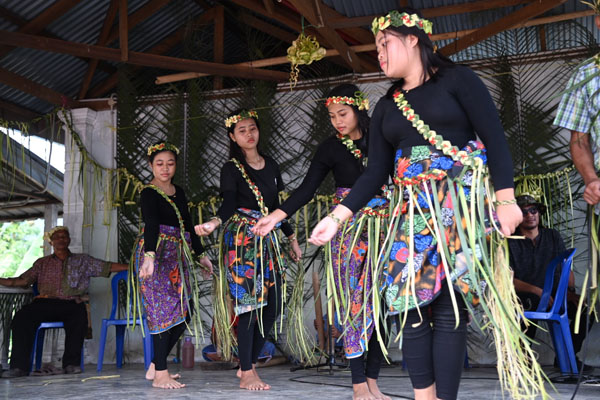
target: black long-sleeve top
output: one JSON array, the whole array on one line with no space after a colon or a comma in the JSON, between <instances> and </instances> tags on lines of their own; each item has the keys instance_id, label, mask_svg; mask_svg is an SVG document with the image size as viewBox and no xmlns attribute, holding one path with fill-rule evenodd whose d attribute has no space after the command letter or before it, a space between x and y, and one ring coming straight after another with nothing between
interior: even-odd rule
<instances>
[{"instance_id":1,"label":"black long-sleeve top","mask_svg":"<svg viewBox=\"0 0 600 400\"><path fill-rule=\"evenodd\" d=\"M362 161L355 158L341 141L335 136L331 136L323 141L318 147L305 177L301 184L294 192L279 208L289 216L291 215L312 199L316 191L328 173L333 172L336 187L342 187L351 188L363 171ZM363 157L367 156L367 147L365 138L353 141L356 147L363 152Z\"/></svg>"},{"instance_id":2,"label":"black long-sleeve top","mask_svg":"<svg viewBox=\"0 0 600 400\"><path fill-rule=\"evenodd\" d=\"M254 194L238 169L233 162L229 161L223 165L221 170L220 183L220 190L223 201L217 213L222 221L227 221L235 212L239 208L244 208L256 210L261 210ZM271 211L276 209L280 206L278 195L280 191L284 190L284 186L278 164L271 158L267 156L263 156L265 162L265 166L259 170L254 169L246 163L242 163L249 177L259 189L262 195L265 206ZM288 221L283 221L281 227L284 234L288 236L293 235L293 229Z\"/></svg>"},{"instance_id":3,"label":"black long-sleeve top","mask_svg":"<svg viewBox=\"0 0 600 400\"><path fill-rule=\"evenodd\" d=\"M144 247L145 251L156 251L156 247L158 242L159 229L159 225L165 225L180 228L179 221L173 207L155 190L151 188L146 188L142 190L140 200L141 204L142 216L144 223ZM188 208L188 202L184 191L181 187L174 185L176 190L174 195L169 197L176 205L183 219L185 231L190 233L192 248L197 254L201 254L204 250L198 236L194 233L194 228Z\"/></svg>"},{"instance_id":4,"label":"black long-sleeve top","mask_svg":"<svg viewBox=\"0 0 600 400\"><path fill-rule=\"evenodd\" d=\"M433 77L421 85L405 93L405 98L421 119L439 134L459 148L463 147L471 140L476 139L476 133L486 147L488 164L495 189L513 188L513 164L500 120L496 108L486 87L477 75L467 67L459 65L440 68ZM382 185L393 170L396 150L414 146L429 144L402 114L391 96L384 96L379 100L371 119L369 134L369 161L368 166L342 204L355 212L365 205Z\"/></svg>"}]
</instances>

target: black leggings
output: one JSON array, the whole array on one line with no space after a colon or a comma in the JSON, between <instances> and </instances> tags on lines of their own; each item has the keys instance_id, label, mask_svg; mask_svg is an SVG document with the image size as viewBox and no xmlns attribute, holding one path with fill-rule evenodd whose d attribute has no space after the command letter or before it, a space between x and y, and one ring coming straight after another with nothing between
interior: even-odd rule
<instances>
[{"instance_id":1,"label":"black leggings","mask_svg":"<svg viewBox=\"0 0 600 400\"><path fill-rule=\"evenodd\" d=\"M172 327L166 331L152 335L153 343L153 353L154 353L152 362L155 364L155 371L162 371L167 369L167 358L171 350L177 342L185 330L186 328L186 323L181 323Z\"/></svg>"},{"instance_id":2,"label":"black leggings","mask_svg":"<svg viewBox=\"0 0 600 400\"><path fill-rule=\"evenodd\" d=\"M366 378L374 379L378 379L380 370L384 357L380 342L377 338L377 334L374 330L368 344L368 350L366 358L366 367L365 364L365 358L364 354L358 357L349 360L353 384L358 384L366 382ZM387 343L386 335L383 335L383 340Z\"/></svg>"},{"instance_id":3,"label":"black leggings","mask_svg":"<svg viewBox=\"0 0 600 400\"><path fill-rule=\"evenodd\" d=\"M466 349L468 313L463 299L460 293L455 292L459 314L459 324L456 328L456 321L447 282L442 282L443 287L438 297L430 304L420 309L423 320L419 325L421 319L416 309L409 310L403 332L403 356L406 363L411 381L414 389L425 389L435 383L436 394L439 399L448 400L456 399L460 381Z\"/></svg>"},{"instance_id":4,"label":"black leggings","mask_svg":"<svg viewBox=\"0 0 600 400\"><path fill-rule=\"evenodd\" d=\"M242 371L247 371L252 369L252 364L256 363L266 339L276 320L279 315L282 299L281 280L277 279L277 284L268 289L267 305L259 309L244 313L239 315L237 330L238 348L238 355ZM258 323L258 318L261 318L263 335L261 333L261 328Z\"/></svg>"}]
</instances>

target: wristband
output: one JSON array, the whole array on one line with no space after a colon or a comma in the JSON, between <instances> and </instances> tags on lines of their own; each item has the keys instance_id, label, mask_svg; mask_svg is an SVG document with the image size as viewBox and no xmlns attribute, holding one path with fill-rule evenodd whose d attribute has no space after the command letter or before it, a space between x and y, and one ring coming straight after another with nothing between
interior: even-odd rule
<instances>
[{"instance_id":1,"label":"wristband","mask_svg":"<svg viewBox=\"0 0 600 400\"><path fill-rule=\"evenodd\" d=\"M297 239L295 234L290 235L288 238L287 236L288 242L292 242L296 240Z\"/></svg>"},{"instance_id":2,"label":"wristband","mask_svg":"<svg viewBox=\"0 0 600 400\"><path fill-rule=\"evenodd\" d=\"M334 222L340 226L342 225L342 221L332 212L328 214L328 217L332 219Z\"/></svg>"},{"instance_id":3,"label":"wristband","mask_svg":"<svg viewBox=\"0 0 600 400\"><path fill-rule=\"evenodd\" d=\"M492 203L496 206L507 205L515 204L517 203L516 199L510 199L512 200L494 201L494 203Z\"/></svg>"},{"instance_id":4,"label":"wristband","mask_svg":"<svg viewBox=\"0 0 600 400\"><path fill-rule=\"evenodd\" d=\"M145 252L144 255L145 257L149 257L150 258L155 259L155 253L147 252Z\"/></svg>"},{"instance_id":5,"label":"wristband","mask_svg":"<svg viewBox=\"0 0 600 400\"><path fill-rule=\"evenodd\" d=\"M222 219L218 216L214 216L210 218L209 221L213 220L217 220L219 223L219 225L222 225Z\"/></svg>"}]
</instances>

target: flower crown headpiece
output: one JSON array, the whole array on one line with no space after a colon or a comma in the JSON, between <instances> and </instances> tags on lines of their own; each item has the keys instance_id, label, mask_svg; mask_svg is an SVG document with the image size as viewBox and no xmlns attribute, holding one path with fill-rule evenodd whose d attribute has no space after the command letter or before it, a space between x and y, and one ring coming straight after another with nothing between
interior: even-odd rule
<instances>
[{"instance_id":1,"label":"flower crown headpiece","mask_svg":"<svg viewBox=\"0 0 600 400\"><path fill-rule=\"evenodd\" d=\"M377 17L372 21L372 31L374 35L390 26L398 27L403 26L412 27L416 27L423 30L426 34L431 35L432 33L432 22L426 19L420 17L416 14L409 14L405 12L401 13L395 10L393 10L385 16Z\"/></svg>"},{"instance_id":2,"label":"flower crown headpiece","mask_svg":"<svg viewBox=\"0 0 600 400\"><path fill-rule=\"evenodd\" d=\"M245 119L249 118L253 118L258 119L258 115L256 111L252 110L244 110L237 114L225 119L225 126L228 128L237 123Z\"/></svg>"},{"instance_id":3,"label":"flower crown headpiece","mask_svg":"<svg viewBox=\"0 0 600 400\"><path fill-rule=\"evenodd\" d=\"M345 104L358 107L359 110L369 110L369 101L366 95L361 91L357 91L354 93L354 97L342 96L338 96L328 97L325 103L325 107L327 107L331 104Z\"/></svg>"},{"instance_id":4,"label":"flower crown headpiece","mask_svg":"<svg viewBox=\"0 0 600 400\"><path fill-rule=\"evenodd\" d=\"M65 226L56 226L49 231L44 233L43 237L44 239L45 240L50 243L51 242L51 238L56 232L64 230L65 231L69 232L68 228Z\"/></svg>"},{"instance_id":5,"label":"flower crown headpiece","mask_svg":"<svg viewBox=\"0 0 600 400\"><path fill-rule=\"evenodd\" d=\"M151 156L152 153L165 150L171 151L178 155L179 153L179 149L174 145L170 143L166 142L161 142L163 143L156 144L149 147L147 151L147 156Z\"/></svg>"}]
</instances>

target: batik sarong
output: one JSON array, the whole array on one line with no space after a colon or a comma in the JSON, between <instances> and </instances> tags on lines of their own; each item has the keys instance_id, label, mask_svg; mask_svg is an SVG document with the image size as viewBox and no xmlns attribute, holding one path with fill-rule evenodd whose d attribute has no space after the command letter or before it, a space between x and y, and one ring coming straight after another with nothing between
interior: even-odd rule
<instances>
[{"instance_id":1,"label":"batik sarong","mask_svg":"<svg viewBox=\"0 0 600 400\"><path fill-rule=\"evenodd\" d=\"M398 150L395 159L395 181L402 197L400 214L389 257L389 263L384 275L386 282L386 303L390 312L399 312L426 305L435 299L439 293L446 277L445 260L454 288L463 294L466 302L476 306L479 302L478 291L473 284L485 285L469 273L467 257L481 258L481 252L485 251L487 234L491 232L487 200L479 204L470 201L473 194L479 199L487 199L483 183L472 187L473 170L464 166L430 146L416 146L411 148ZM477 232L470 232L476 237L474 249L464 242L466 229L465 216L473 216L482 222L475 225ZM485 147L479 142L471 141L464 149L473 157L479 157L486 163ZM414 268L410 262L411 247L412 248ZM462 215L457 222L456 213Z\"/></svg>"},{"instance_id":2,"label":"batik sarong","mask_svg":"<svg viewBox=\"0 0 600 400\"><path fill-rule=\"evenodd\" d=\"M180 228L160 224L153 275L146 278L139 278L140 288L150 334L156 334L167 330L174 326L184 322L189 313L187 297L184 297L180 266L183 265L185 282L189 282L189 268L183 255ZM139 271L144 259L144 241L142 235L135 249L135 270ZM191 248L191 241L189 233L185 231L184 237ZM189 287L185 292L190 293Z\"/></svg>"},{"instance_id":3,"label":"batik sarong","mask_svg":"<svg viewBox=\"0 0 600 400\"><path fill-rule=\"evenodd\" d=\"M365 208L361 210L350 218L344 226L340 228L331 242L331 263L330 268L335 288L333 296L338 296L335 309L343 326L343 338L345 354L348 359L361 356L367 348L367 344L373 333L373 296L379 296L379 293L373 293L373 270L367 256L369 243L368 230L368 223L364 223L361 227L358 221L364 216ZM367 204L368 209L377 209L384 212L388 203L384 198L376 197ZM350 191L350 188L337 188L334 195L333 208L343 200Z\"/></svg>"},{"instance_id":4,"label":"batik sarong","mask_svg":"<svg viewBox=\"0 0 600 400\"><path fill-rule=\"evenodd\" d=\"M250 230L262 216L259 211L241 208L225 223L223 228L222 253L230 295L232 299L235 313L239 315L265 306L268 301L268 289L277 283L276 274L283 274L283 261L278 245L274 244L275 236L274 232L262 238L255 236Z\"/></svg>"}]
</instances>

